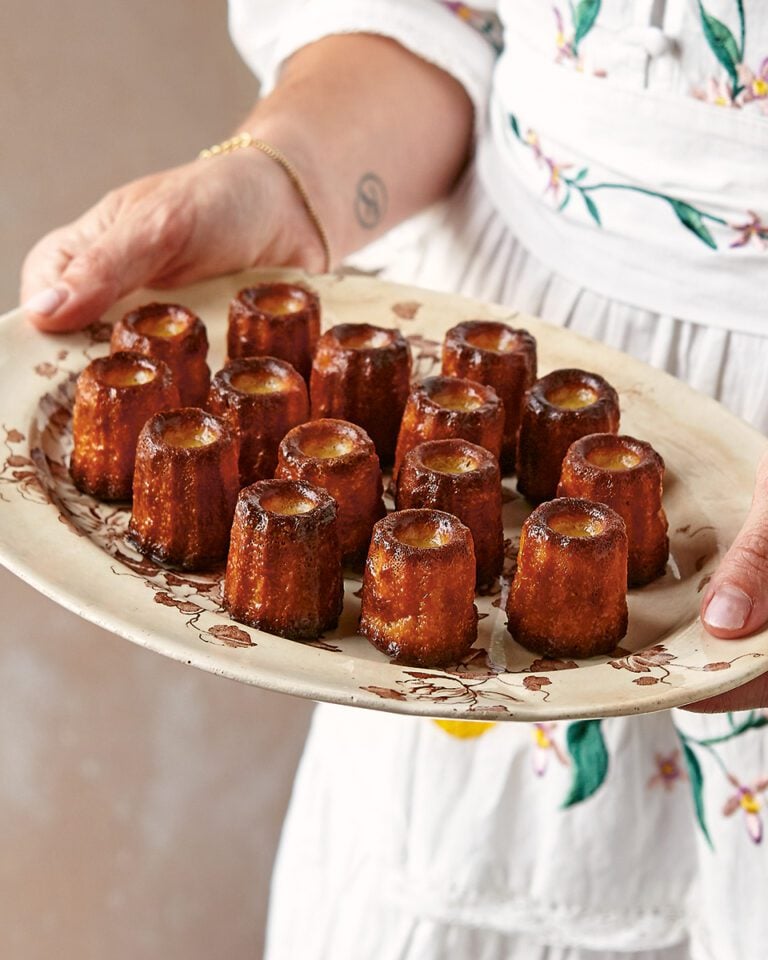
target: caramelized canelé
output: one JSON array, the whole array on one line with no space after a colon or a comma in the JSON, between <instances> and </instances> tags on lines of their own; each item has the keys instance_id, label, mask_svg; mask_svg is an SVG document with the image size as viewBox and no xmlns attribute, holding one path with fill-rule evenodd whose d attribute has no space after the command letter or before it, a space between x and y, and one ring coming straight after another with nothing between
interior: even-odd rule
<instances>
[{"instance_id":1,"label":"caramelized canel\u00e9","mask_svg":"<svg viewBox=\"0 0 768 960\"><path fill-rule=\"evenodd\" d=\"M149 420L141 432L137 447L133 507L127 537L140 552L155 560L190 570L206 568L226 558L233 513L239 487L237 437L223 420L199 408L182 408L155 415Z\"/></svg>"},{"instance_id":2,"label":"caramelized canel\u00e9","mask_svg":"<svg viewBox=\"0 0 768 960\"><path fill-rule=\"evenodd\" d=\"M505 419L500 462L503 471L512 472L515 466L516 448L524 394L536 380L537 364L536 340L527 330L513 328L499 321L474 320L461 323L448 331L443 345L442 374L474 380L493 387L504 406Z\"/></svg>"},{"instance_id":3,"label":"caramelized canel\u00e9","mask_svg":"<svg viewBox=\"0 0 768 960\"><path fill-rule=\"evenodd\" d=\"M360 632L376 647L400 663L428 667L446 666L459 661L468 651L477 636L477 612L474 601L475 560L471 532L455 516L436 510L405 510L390 514L375 525L364 574L361 607Z\"/></svg>"},{"instance_id":4,"label":"caramelized canel\u00e9","mask_svg":"<svg viewBox=\"0 0 768 960\"><path fill-rule=\"evenodd\" d=\"M240 438L239 472L241 486L273 477L278 459L278 447L286 432L309 418L309 399L305 381L289 363L272 357L253 357L233 360L213 377L207 405L209 410L227 420Z\"/></svg>"},{"instance_id":5,"label":"caramelized canel\u00e9","mask_svg":"<svg viewBox=\"0 0 768 960\"><path fill-rule=\"evenodd\" d=\"M525 396L518 442L517 465L517 490L534 504L555 497L560 475L562 462L571 443L585 435L600 432L616 433L619 426L619 401L615 390L600 375L576 369L563 369L554 371L536 382Z\"/></svg>"},{"instance_id":6,"label":"caramelized canel\u00e9","mask_svg":"<svg viewBox=\"0 0 768 960\"><path fill-rule=\"evenodd\" d=\"M185 406L202 406L206 399L210 378L210 371L206 362L208 343L205 327L199 317L183 306L171 303L151 303L131 311L115 324L111 338L111 351L128 350L137 352L163 360L170 368L179 391L180 403Z\"/></svg>"},{"instance_id":7,"label":"caramelized canel\u00e9","mask_svg":"<svg viewBox=\"0 0 768 960\"><path fill-rule=\"evenodd\" d=\"M136 447L139 434L146 421L157 412L179 405L179 396L169 367L161 361L135 353L121 351L92 361L80 375L77 381L73 417L73 436L74 446L71 461L71 474L77 489L103 500L131 499Z\"/></svg>"},{"instance_id":8,"label":"caramelized canel\u00e9","mask_svg":"<svg viewBox=\"0 0 768 960\"><path fill-rule=\"evenodd\" d=\"M280 443L276 478L301 480L325 489L336 501L338 512L338 533L343 561L353 564L363 563L367 552L373 525L387 513L383 501L382 475L374 444L362 428L349 422L333 419L321 419L301 424L290 431Z\"/></svg>"},{"instance_id":9,"label":"caramelized canel\u00e9","mask_svg":"<svg viewBox=\"0 0 768 960\"><path fill-rule=\"evenodd\" d=\"M325 490L302 482L275 479L257 482L243 489L237 500L224 587L224 605L235 619L254 627L292 639L313 639L336 626L343 606L343 586L340 549L336 529L336 504Z\"/></svg>"},{"instance_id":10,"label":"caramelized canel\u00e9","mask_svg":"<svg viewBox=\"0 0 768 960\"><path fill-rule=\"evenodd\" d=\"M501 573L504 558L503 545L502 505L500 470L497 460L487 449L460 439L427 441L418 445L405 456L398 477L396 503L397 509L425 508L440 510L456 516L472 533L476 563L476 586L485 586Z\"/></svg>"},{"instance_id":11,"label":"caramelized canel\u00e9","mask_svg":"<svg viewBox=\"0 0 768 960\"><path fill-rule=\"evenodd\" d=\"M240 291L230 304L227 339L228 359L255 356L272 356L289 362L305 380L309 379L313 356L320 332L320 301L315 293L299 285L284 283L263 283Z\"/></svg>"},{"instance_id":12,"label":"caramelized canel\u00e9","mask_svg":"<svg viewBox=\"0 0 768 960\"><path fill-rule=\"evenodd\" d=\"M407 401L398 438L393 477L396 482L400 466L406 454L420 443L431 440L460 438L488 449L498 461L500 453L504 426L503 405L492 388L466 379L443 376L428 377L414 386Z\"/></svg>"},{"instance_id":13,"label":"caramelized canel\u00e9","mask_svg":"<svg viewBox=\"0 0 768 960\"><path fill-rule=\"evenodd\" d=\"M362 427L373 441L382 464L390 465L394 457L397 436L410 385L411 356L407 342L399 330L381 328L367 324L340 324L326 331L319 340L313 364L310 385L312 418L332 418L350 421Z\"/></svg>"},{"instance_id":14,"label":"caramelized canel\u00e9","mask_svg":"<svg viewBox=\"0 0 768 960\"><path fill-rule=\"evenodd\" d=\"M664 572L669 553L668 524L662 505L664 462L660 455L647 443L630 437L604 433L590 435L572 443L563 462L558 496L578 497L603 503L615 510L625 521L628 539L628 582L630 586L641 586L657 578Z\"/></svg>"},{"instance_id":15,"label":"caramelized canel\u00e9","mask_svg":"<svg viewBox=\"0 0 768 960\"><path fill-rule=\"evenodd\" d=\"M588 657L611 652L627 631L628 613L626 600L627 538L624 522L619 515L604 504L573 498L561 498L544 503L533 511L523 525L516 570L507 601L508 628L514 639L527 648L551 657Z\"/></svg>"}]
</instances>

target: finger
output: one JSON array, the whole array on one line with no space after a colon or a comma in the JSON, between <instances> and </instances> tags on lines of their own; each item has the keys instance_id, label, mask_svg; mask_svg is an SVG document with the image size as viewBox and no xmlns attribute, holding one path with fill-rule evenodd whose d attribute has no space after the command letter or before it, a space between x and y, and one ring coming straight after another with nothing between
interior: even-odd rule
<instances>
[{"instance_id":1,"label":"finger","mask_svg":"<svg viewBox=\"0 0 768 960\"><path fill-rule=\"evenodd\" d=\"M749 514L738 536L726 554L709 584L702 602L702 621L706 629L715 636L728 639L742 637L753 633L768 622L768 453L759 464L754 496Z\"/></svg>"},{"instance_id":2,"label":"finger","mask_svg":"<svg viewBox=\"0 0 768 960\"><path fill-rule=\"evenodd\" d=\"M120 201L119 196L115 199L107 198L64 233L47 238L30 255L22 286L31 320L41 329L54 332L78 329L96 320L120 298L130 291L150 283L154 277L163 275L184 244L188 229L187 218L178 204L175 212L164 198L157 196ZM111 205L114 209L105 213L104 207Z\"/></svg>"},{"instance_id":3,"label":"finger","mask_svg":"<svg viewBox=\"0 0 768 960\"><path fill-rule=\"evenodd\" d=\"M726 693L691 704L682 708L695 713L709 713L732 712L743 710L758 709L768 707L768 673L767 673L751 681Z\"/></svg>"}]
</instances>

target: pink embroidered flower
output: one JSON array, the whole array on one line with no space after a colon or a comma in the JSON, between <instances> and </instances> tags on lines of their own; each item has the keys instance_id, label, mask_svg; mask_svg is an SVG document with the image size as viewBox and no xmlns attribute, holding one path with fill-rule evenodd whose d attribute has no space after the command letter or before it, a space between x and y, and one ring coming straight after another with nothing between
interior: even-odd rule
<instances>
[{"instance_id":1,"label":"pink embroidered flower","mask_svg":"<svg viewBox=\"0 0 768 960\"><path fill-rule=\"evenodd\" d=\"M573 49L573 37L566 35L564 20L561 12L557 7L553 7L553 12L555 17L557 30L555 40L557 50L556 59L557 64L565 61L576 61L576 56Z\"/></svg>"},{"instance_id":2,"label":"pink embroidered flower","mask_svg":"<svg viewBox=\"0 0 768 960\"><path fill-rule=\"evenodd\" d=\"M533 748L533 768L537 776L543 776L546 772L552 753L561 764L567 765L568 761L562 749L555 739L553 734L558 725L553 722L541 722L532 724Z\"/></svg>"},{"instance_id":3,"label":"pink embroidered flower","mask_svg":"<svg viewBox=\"0 0 768 960\"><path fill-rule=\"evenodd\" d=\"M559 164L553 159L543 153L538 135L530 129L526 134L525 141L530 147L538 164L545 167L548 172L548 182L544 193L552 193L554 198L558 199L563 180L562 175L564 171L571 168L572 164Z\"/></svg>"},{"instance_id":4,"label":"pink embroidered flower","mask_svg":"<svg viewBox=\"0 0 768 960\"><path fill-rule=\"evenodd\" d=\"M735 793L730 796L724 805L723 812L724 816L730 816L740 809L744 812L746 829L753 843L761 843L763 836L763 824L761 813L764 801L758 795L768 790L768 778L763 778L750 787L740 783L737 778L729 774L728 779L736 789Z\"/></svg>"},{"instance_id":5,"label":"pink embroidered flower","mask_svg":"<svg viewBox=\"0 0 768 960\"><path fill-rule=\"evenodd\" d=\"M730 244L731 248L743 247L753 242L761 249L766 249L768 246L768 225L764 224L758 215L753 211L747 211L749 217L748 221L742 224L730 224L731 228L737 232L739 236L735 241Z\"/></svg>"},{"instance_id":6,"label":"pink embroidered flower","mask_svg":"<svg viewBox=\"0 0 768 960\"><path fill-rule=\"evenodd\" d=\"M676 749L669 754L656 754L655 759L657 771L655 775L651 777L648 783L648 787L662 786L667 791L672 790L678 781L687 779L687 776L680 766L679 760L680 756L680 751Z\"/></svg>"}]
</instances>

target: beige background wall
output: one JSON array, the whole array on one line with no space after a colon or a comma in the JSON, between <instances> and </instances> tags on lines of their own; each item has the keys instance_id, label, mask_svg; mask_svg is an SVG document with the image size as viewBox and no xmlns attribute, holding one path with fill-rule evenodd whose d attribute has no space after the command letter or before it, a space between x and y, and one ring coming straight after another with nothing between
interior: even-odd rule
<instances>
[{"instance_id":1,"label":"beige background wall","mask_svg":"<svg viewBox=\"0 0 768 960\"><path fill-rule=\"evenodd\" d=\"M310 710L310 705L215 678L156 656L89 626L41 598L3 571L0 575L0 952L2 960L155 960L260 958L269 874L279 828ZM0 42L0 312L15 305L18 270L25 251L43 232L73 217L112 185L194 156L200 147L224 137L255 97L254 83L227 41L225 0L72 0L4 0Z\"/></svg>"}]
</instances>

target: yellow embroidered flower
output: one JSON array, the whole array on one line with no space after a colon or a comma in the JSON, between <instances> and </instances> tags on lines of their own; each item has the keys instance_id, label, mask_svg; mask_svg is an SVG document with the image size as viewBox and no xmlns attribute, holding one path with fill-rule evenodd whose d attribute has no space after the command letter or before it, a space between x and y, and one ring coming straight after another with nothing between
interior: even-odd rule
<instances>
[{"instance_id":1,"label":"yellow embroidered flower","mask_svg":"<svg viewBox=\"0 0 768 960\"><path fill-rule=\"evenodd\" d=\"M752 92L755 97L762 98L768 96L768 81L762 77L757 77L753 80L752 87Z\"/></svg>"},{"instance_id":2,"label":"yellow embroidered flower","mask_svg":"<svg viewBox=\"0 0 768 960\"><path fill-rule=\"evenodd\" d=\"M493 722L480 721L448 720L436 719L433 722L445 732L454 737L461 739L470 739L478 737L489 731L493 727L497 725Z\"/></svg>"}]
</instances>

